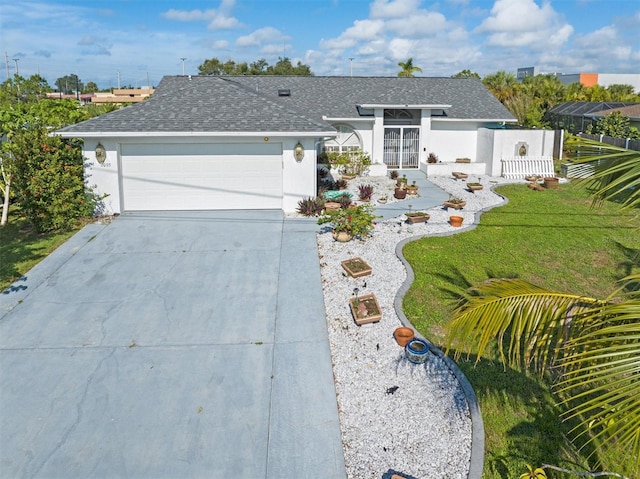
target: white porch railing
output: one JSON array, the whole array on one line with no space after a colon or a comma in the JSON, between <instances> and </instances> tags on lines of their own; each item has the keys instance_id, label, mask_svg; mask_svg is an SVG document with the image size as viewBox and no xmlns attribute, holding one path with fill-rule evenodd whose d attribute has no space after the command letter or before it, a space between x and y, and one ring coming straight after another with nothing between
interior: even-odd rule
<instances>
[{"instance_id":1,"label":"white porch railing","mask_svg":"<svg viewBox=\"0 0 640 479\"><path fill-rule=\"evenodd\" d=\"M555 176L553 161L553 157L534 157L528 156L524 157L516 156L514 157L502 158L502 177L513 179L523 178L527 176L534 175L546 177Z\"/></svg>"}]
</instances>

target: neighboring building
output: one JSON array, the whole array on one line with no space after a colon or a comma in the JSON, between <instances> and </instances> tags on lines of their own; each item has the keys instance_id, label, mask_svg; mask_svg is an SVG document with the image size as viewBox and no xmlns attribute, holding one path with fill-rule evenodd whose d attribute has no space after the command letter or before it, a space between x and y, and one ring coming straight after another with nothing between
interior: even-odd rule
<instances>
[{"instance_id":1,"label":"neighboring building","mask_svg":"<svg viewBox=\"0 0 640 479\"><path fill-rule=\"evenodd\" d=\"M71 99L78 100L84 104L91 103L92 98L93 94L89 93L83 93L79 94L75 93L68 94L64 94L60 92L51 92L46 94L47 98L52 99Z\"/></svg>"},{"instance_id":2,"label":"neighboring building","mask_svg":"<svg viewBox=\"0 0 640 479\"><path fill-rule=\"evenodd\" d=\"M615 111L624 108L636 107L640 104L635 103L613 102L585 102L566 102L556 106L549 110L545 116L545 120L548 121L552 128L560 130L564 129L572 133L576 133L585 132L588 125L592 124L599 115L603 115L607 112Z\"/></svg>"},{"instance_id":3,"label":"neighboring building","mask_svg":"<svg viewBox=\"0 0 640 479\"><path fill-rule=\"evenodd\" d=\"M141 88L137 89L115 89L110 93L95 93L92 97L91 101L94 103L136 103L144 101L152 95L155 90L152 88Z\"/></svg>"},{"instance_id":4,"label":"neighboring building","mask_svg":"<svg viewBox=\"0 0 640 479\"><path fill-rule=\"evenodd\" d=\"M372 77L190 76L164 76L150 100L61 129L58 133L65 137L84 138L84 154L90 161L86 173L99 192L109 195L104 202L107 211L116 213L133 210L266 209L295 210L300 199L316 195L317 155L323 151L349 151L360 149L370 154L373 163L370 168L370 175L385 175L388 169L421 169L429 174L448 174L455 169L463 168L470 173L500 175L502 159L525 151L527 155L551 155L554 132L541 130L506 130L504 124L517 122L510 112L477 79ZM436 153L442 163L426 164L430 152ZM472 163L462 166L454 162L461 157L470 158Z\"/></svg>"},{"instance_id":5,"label":"neighboring building","mask_svg":"<svg viewBox=\"0 0 640 479\"><path fill-rule=\"evenodd\" d=\"M566 85L578 82L587 87L598 85L605 88L615 84L631 85L636 93L640 93L640 74L617 74L595 73L578 73L574 74L559 74L558 77L561 82Z\"/></svg>"},{"instance_id":6,"label":"neighboring building","mask_svg":"<svg viewBox=\"0 0 640 479\"><path fill-rule=\"evenodd\" d=\"M640 93L640 73L632 74L589 73L583 73L567 74L556 72L540 72L538 67L525 67L518 68L516 76L519 81L523 81L525 77L541 74L550 74L556 76L564 85L568 85L572 83L580 83L587 87L591 87L595 85L601 86L605 88L615 84L621 84L633 86L636 93Z\"/></svg>"}]
</instances>

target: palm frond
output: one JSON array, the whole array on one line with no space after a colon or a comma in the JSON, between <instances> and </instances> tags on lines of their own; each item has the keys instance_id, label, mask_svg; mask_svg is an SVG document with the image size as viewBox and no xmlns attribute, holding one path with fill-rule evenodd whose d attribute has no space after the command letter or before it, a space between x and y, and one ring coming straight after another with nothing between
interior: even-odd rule
<instances>
[{"instance_id":1,"label":"palm frond","mask_svg":"<svg viewBox=\"0 0 640 479\"><path fill-rule=\"evenodd\" d=\"M448 351L455 347L457 358L464 352L476 352L478 360L485 355L488 347L496 339L502 362L523 367L532 367L541 373L555 362L562 345L574 334L572 323L576 317L583 314L591 308L603 304L601 300L580 296L550 291L519 279L492 279L468 291L454 313L454 318L450 325L446 340Z\"/></svg>"},{"instance_id":2,"label":"palm frond","mask_svg":"<svg viewBox=\"0 0 640 479\"><path fill-rule=\"evenodd\" d=\"M569 159L572 163L579 165L574 172L579 176L588 176L589 185L596 189L595 197L596 201L609 200L621 198L623 209L637 208L640 204L640 152L635 151L579 137L570 136L564 145L573 153Z\"/></svg>"},{"instance_id":3,"label":"palm frond","mask_svg":"<svg viewBox=\"0 0 640 479\"><path fill-rule=\"evenodd\" d=\"M573 432L581 431L576 436L588 435L588 442L596 442L607 447L613 447L622 454L632 455L636 469L640 467L640 295L636 291L618 303L609 303L581 317L578 321L584 324L580 335L572 338L566 345L568 353L561 361L564 374L556 389L569 409L565 414L565 419L578 418L579 424ZM636 274L625 279L637 278Z\"/></svg>"}]
</instances>

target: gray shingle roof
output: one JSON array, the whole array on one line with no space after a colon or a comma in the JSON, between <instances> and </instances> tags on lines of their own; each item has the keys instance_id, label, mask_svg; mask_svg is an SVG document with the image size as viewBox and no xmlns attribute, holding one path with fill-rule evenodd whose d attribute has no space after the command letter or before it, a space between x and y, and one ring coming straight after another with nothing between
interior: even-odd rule
<instances>
[{"instance_id":1,"label":"gray shingle roof","mask_svg":"<svg viewBox=\"0 0 640 479\"><path fill-rule=\"evenodd\" d=\"M334 118L353 118L359 116L355 105L368 104L392 104L396 105L413 104L448 104L452 106L446 112L448 118L461 119L479 119L514 120L513 116L484 86L480 80L472 79L416 77L412 78L396 77L295 77L273 76L244 76L240 77L227 77L230 81L241 84L267 97L272 98L320 120L323 115ZM292 92L290 97L278 97L278 89L288 89Z\"/></svg>"},{"instance_id":2,"label":"gray shingle roof","mask_svg":"<svg viewBox=\"0 0 640 479\"><path fill-rule=\"evenodd\" d=\"M152 97L148 100L59 130L60 133L177 132L227 132L231 133L246 132L328 132L335 131L333 127L324 121L312 119L270 99L250 91L238 84L219 77L191 76L166 76L161 81Z\"/></svg>"},{"instance_id":3,"label":"gray shingle roof","mask_svg":"<svg viewBox=\"0 0 640 479\"><path fill-rule=\"evenodd\" d=\"M335 129L321 118L358 118L357 105L370 104L402 105L407 104L448 104L452 106L446 110L446 118L456 119L511 120L515 118L477 79L373 77L308 77L252 76L227 77L213 76L165 76L152 97L147 101L61 129L62 134L82 133L189 132L329 132ZM291 96L278 96L278 89L290 89Z\"/></svg>"}]
</instances>

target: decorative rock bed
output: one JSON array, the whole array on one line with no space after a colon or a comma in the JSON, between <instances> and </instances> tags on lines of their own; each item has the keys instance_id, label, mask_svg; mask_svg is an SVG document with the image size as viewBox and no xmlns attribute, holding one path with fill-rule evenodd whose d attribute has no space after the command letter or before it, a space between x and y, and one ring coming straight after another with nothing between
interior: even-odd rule
<instances>
[{"instance_id":1,"label":"decorative rock bed","mask_svg":"<svg viewBox=\"0 0 640 479\"><path fill-rule=\"evenodd\" d=\"M408 361L403 348L398 345L393 336L394 330L401 324L394 308L394 299L406 276L405 268L395 254L396 243L411 237L432 234L451 234L465 229L453 228L448 224L449 213L440 204L429 211L430 221L416 225L407 225L402 216L378 223L371 237L346 243L335 242L329 233L317 234L327 321L347 473L349 478L381 477L389 469L416 477L467 478L470 464L472 428L468 404L461 386L444 361L431 352L425 364L414 364ZM465 228L475 223L475 213L503 203L503 199L487 188L474 194L467 191L465 184L450 177L430 177L430 181L456 197L464 197L467 202L463 215ZM356 326L349 306L355 287L361 294L374 293L382 311L382 319L377 323ZM341 261L359 256L373 268L373 274L360 278L353 278L345 274ZM485 184L507 183L515 181L485 177L478 178Z\"/></svg>"}]
</instances>

